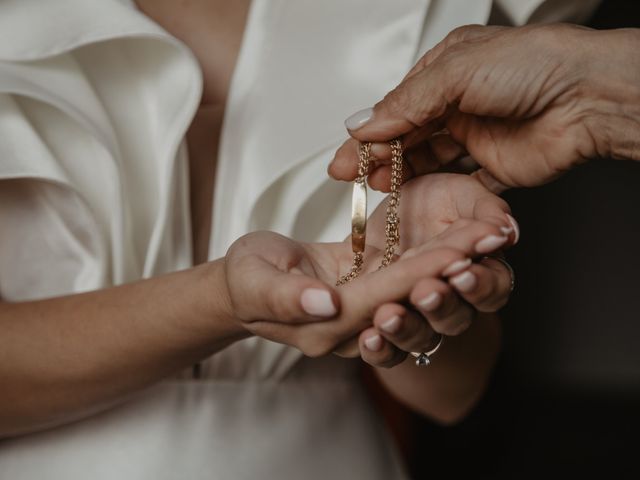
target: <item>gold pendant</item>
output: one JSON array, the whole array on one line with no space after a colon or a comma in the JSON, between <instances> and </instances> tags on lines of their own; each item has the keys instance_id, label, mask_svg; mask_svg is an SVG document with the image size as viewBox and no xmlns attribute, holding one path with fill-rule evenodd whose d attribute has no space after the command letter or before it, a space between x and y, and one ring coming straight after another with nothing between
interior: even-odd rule
<instances>
[{"instance_id":1,"label":"gold pendant","mask_svg":"<svg viewBox=\"0 0 640 480\"><path fill-rule=\"evenodd\" d=\"M353 186L352 203L352 249L354 253L360 253L364 252L366 241L367 207L367 188L364 181L356 181Z\"/></svg>"},{"instance_id":2,"label":"gold pendant","mask_svg":"<svg viewBox=\"0 0 640 480\"><path fill-rule=\"evenodd\" d=\"M364 260L363 254L365 249L366 241L367 209L367 190L366 181L371 161L371 142L361 143L359 150L358 176L354 182L352 198L352 231L351 238L354 257L352 266L349 272L338 279L336 286L342 285L356 278L361 271ZM384 268L393 261L395 254L395 249L399 244L399 218L397 212L399 206L400 188L402 181L403 153L402 145L399 139L394 139L390 144L392 151L392 164L391 187L387 205L385 233L386 238L384 255L379 268Z\"/></svg>"}]
</instances>

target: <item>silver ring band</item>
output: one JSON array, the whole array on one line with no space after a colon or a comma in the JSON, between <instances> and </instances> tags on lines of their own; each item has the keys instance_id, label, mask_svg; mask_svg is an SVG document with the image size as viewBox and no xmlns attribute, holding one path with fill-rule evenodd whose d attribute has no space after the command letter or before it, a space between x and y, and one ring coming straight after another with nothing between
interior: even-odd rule
<instances>
[{"instance_id":1,"label":"silver ring band","mask_svg":"<svg viewBox=\"0 0 640 480\"><path fill-rule=\"evenodd\" d=\"M421 366L426 366L430 365L431 361L430 357L438 351L443 343L444 339L444 336L440 334L437 342L435 346L430 350L426 352L410 352L412 356L416 357L416 365Z\"/></svg>"},{"instance_id":2,"label":"silver ring band","mask_svg":"<svg viewBox=\"0 0 640 480\"><path fill-rule=\"evenodd\" d=\"M510 286L510 292L513 292L515 285L515 272L512 266L507 262L505 258L499 255L489 255L484 257L485 258L493 259L498 261L509 271L511 281Z\"/></svg>"}]
</instances>

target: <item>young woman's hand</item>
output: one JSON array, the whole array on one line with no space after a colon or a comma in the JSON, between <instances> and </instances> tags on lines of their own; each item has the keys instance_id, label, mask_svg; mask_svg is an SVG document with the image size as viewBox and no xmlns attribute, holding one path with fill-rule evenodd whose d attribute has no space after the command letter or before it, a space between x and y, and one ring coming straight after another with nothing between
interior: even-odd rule
<instances>
[{"instance_id":1,"label":"young woman's hand","mask_svg":"<svg viewBox=\"0 0 640 480\"><path fill-rule=\"evenodd\" d=\"M452 266L439 277L425 277L414 286L407 301L382 304L376 309L371 327L364 330L359 336L360 350L363 359L374 366L390 367L402 362L409 351L429 351L439 335L456 336L466 331L478 314L495 312L507 302L512 288L512 272L502 261L490 256L513 245L519 238L518 226L505 201L490 192L473 177L455 174L433 174L414 179L403 186L400 211L401 231L400 259L410 261L413 256L445 246L463 251L468 255L468 260ZM386 201L373 214L369 223L368 238L375 245L382 245Z\"/></svg>"},{"instance_id":2,"label":"young woman's hand","mask_svg":"<svg viewBox=\"0 0 640 480\"><path fill-rule=\"evenodd\" d=\"M308 356L317 357L339 350L347 341L352 346L341 351L346 356L358 356L357 342L349 342L370 326L374 312L379 306L407 299L416 285L426 278L439 278L452 266L466 262L472 252L440 246L418 251L409 259L401 259L383 270L376 271L382 255L380 249L375 246L368 247L366 253L368 259L360 278L340 287L334 286L338 278L350 268L352 256L350 245L345 242L324 244L302 244L272 232L257 232L245 236L234 243L227 254L225 268L232 314L246 331L264 338L296 347ZM465 230L470 234L474 226L468 225Z\"/></svg>"},{"instance_id":3,"label":"young woman's hand","mask_svg":"<svg viewBox=\"0 0 640 480\"><path fill-rule=\"evenodd\" d=\"M403 321L410 323L388 338L404 351L410 347L424 346L433 336L434 331L451 335L460 333L468 327L477 310L494 311L507 301L511 279L509 271L498 261L478 258L509 246L517 240L517 227L505 202L489 192L472 178L460 175L435 175L411 181L403 188L400 214L401 232L400 258L386 269L378 271L384 247L384 203L370 216L364 270L357 279L340 287L334 286L338 278L350 269L352 258L350 241L328 244L303 244L270 232L255 232L239 239L228 251L225 267L233 313L244 329L256 335L297 347L308 356L319 356L332 352L351 357L359 355L358 336L363 343L370 335L374 317L381 323L386 313L397 308L403 302L412 301L428 319L403 314ZM370 363L387 363L387 359L375 360L363 349ZM441 297L426 306L425 297L432 297L435 292Z\"/></svg>"}]
</instances>

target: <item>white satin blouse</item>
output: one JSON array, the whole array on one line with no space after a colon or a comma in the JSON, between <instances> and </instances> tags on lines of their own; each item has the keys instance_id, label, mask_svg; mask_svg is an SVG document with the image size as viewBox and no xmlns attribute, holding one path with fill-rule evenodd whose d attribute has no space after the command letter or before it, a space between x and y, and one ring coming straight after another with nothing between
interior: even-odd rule
<instances>
[{"instance_id":1,"label":"white satin blouse","mask_svg":"<svg viewBox=\"0 0 640 480\"><path fill-rule=\"evenodd\" d=\"M130 0L3 0L0 4L0 297L6 301L20 301L93 290L191 266L191 235L188 206L188 155L183 138L199 103L202 85L200 69L189 49L138 11ZM326 165L345 136L342 120L355 111L371 105L398 82L421 54L457 25L487 22L492 6L491 0L324 0L253 0L229 96L220 147L209 258L220 258L235 239L252 230L269 229L304 240L331 241L343 238L348 230L349 187L326 178ZM402 465L353 373L354 362L332 359L300 361L300 351L256 338L239 342L205 362L202 380L165 381L117 408L75 424L0 442L0 478L33 479L327 479L405 479ZM500 0L503 9L516 25L563 11L563 15L591 9L597 2L581 1Z\"/></svg>"}]
</instances>

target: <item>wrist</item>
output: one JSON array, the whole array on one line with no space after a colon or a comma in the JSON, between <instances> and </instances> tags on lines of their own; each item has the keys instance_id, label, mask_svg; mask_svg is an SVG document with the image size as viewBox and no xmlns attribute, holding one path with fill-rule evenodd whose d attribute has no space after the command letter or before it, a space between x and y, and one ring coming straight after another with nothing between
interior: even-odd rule
<instances>
[{"instance_id":1,"label":"wrist","mask_svg":"<svg viewBox=\"0 0 640 480\"><path fill-rule=\"evenodd\" d=\"M193 269L201 276L199 280L201 298L204 298L203 316L204 320L216 337L220 338L221 334L230 343L249 337L251 334L235 316L228 287L226 271L226 260L222 258L215 261L204 264Z\"/></svg>"},{"instance_id":2,"label":"wrist","mask_svg":"<svg viewBox=\"0 0 640 480\"><path fill-rule=\"evenodd\" d=\"M584 123L595 146L595 155L605 158L640 160L640 29L621 29L606 31L594 31L588 73L583 83L583 89L586 95Z\"/></svg>"}]
</instances>

